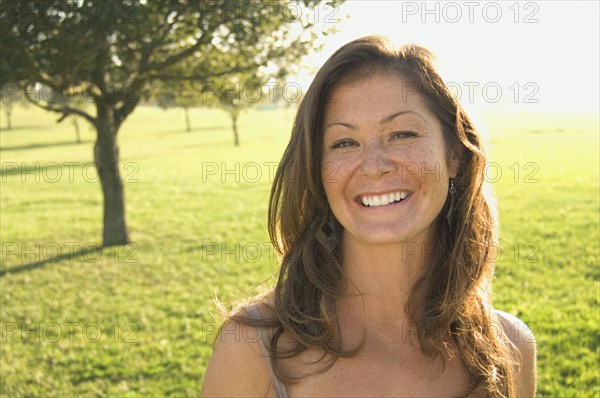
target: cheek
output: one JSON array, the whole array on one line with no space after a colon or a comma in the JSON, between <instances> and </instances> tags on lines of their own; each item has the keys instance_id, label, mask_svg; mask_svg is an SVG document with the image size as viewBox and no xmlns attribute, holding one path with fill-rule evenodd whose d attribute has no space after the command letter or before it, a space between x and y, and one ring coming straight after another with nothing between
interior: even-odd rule
<instances>
[{"instance_id":1,"label":"cheek","mask_svg":"<svg viewBox=\"0 0 600 398\"><path fill-rule=\"evenodd\" d=\"M351 159L341 159L334 156L329 156L325 155L321 168L321 176L324 187L326 191L334 192L342 189L349 177L352 171L353 163Z\"/></svg>"},{"instance_id":2,"label":"cheek","mask_svg":"<svg viewBox=\"0 0 600 398\"><path fill-rule=\"evenodd\" d=\"M339 168L338 164L324 157L323 162L321 169L321 179L326 196L328 202L331 204L335 199L337 188L339 185Z\"/></svg>"},{"instance_id":3,"label":"cheek","mask_svg":"<svg viewBox=\"0 0 600 398\"><path fill-rule=\"evenodd\" d=\"M429 185L441 185L446 184L448 177L448 171L445 152L443 147L437 146L431 146L433 147L423 148L414 154L413 162L418 163L418 168L420 172L421 181Z\"/></svg>"},{"instance_id":4,"label":"cheek","mask_svg":"<svg viewBox=\"0 0 600 398\"><path fill-rule=\"evenodd\" d=\"M338 163L332 162L325 162L321 168L321 173L322 181L326 191L333 188L331 186L339 182L340 172L340 167Z\"/></svg>"}]
</instances>

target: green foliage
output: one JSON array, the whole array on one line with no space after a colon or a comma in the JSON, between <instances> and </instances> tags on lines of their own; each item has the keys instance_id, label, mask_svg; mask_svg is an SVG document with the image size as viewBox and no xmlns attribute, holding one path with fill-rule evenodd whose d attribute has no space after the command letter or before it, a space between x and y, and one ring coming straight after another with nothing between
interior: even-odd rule
<instances>
[{"instance_id":1,"label":"green foliage","mask_svg":"<svg viewBox=\"0 0 600 398\"><path fill-rule=\"evenodd\" d=\"M191 134L179 129L180 111L143 107L131 117L121 143L123 177L128 193L128 214L136 245L94 251L103 207L88 156L94 143L73 144L71 128L55 124L49 114L16 107L14 116L18 131L1 131L2 162L1 222L2 250L0 310L0 396L197 396L216 332L214 294L228 302L272 285L278 261L267 244L266 217L272 167L279 159L289 138L292 120L281 111L250 112L241 122L246 136L243 148L231 146L227 116L213 109L191 109L191 117L197 129ZM599 174L597 118L527 115L521 119L514 115L492 121L491 181L500 205L502 253L497 264L494 307L510 312L528 323L536 335L538 348L539 397L598 397L599 388L598 338L600 334L598 314L600 275L598 271L598 184ZM66 165L57 181L51 163L74 163L71 183ZM76 255L54 259L55 243L65 255L70 244ZM12 243L23 244L14 253Z\"/></svg>"},{"instance_id":2,"label":"green foliage","mask_svg":"<svg viewBox=\"0 0 600 398\"><path fill-rule=\"evenodd\" d=\"M59 122L71 115L83 116L97 130L97 143L93 153L105 199L103 241L105 246L128 244L130 240L126 221L124 191L120 175L109 170L119 163L118 133L122 124L149 92L152 82L174 80L203 81L243 73L255 74L261 67L280 67L297 61L311 49L311 45L318 34L314 23L302 18L289 18L288 2L280 1L272 2L225 0L206 1L86 0L26 0L0 3L0 46L4 55L0 60L1 83L24 84L26 88L49 87L69 100L56 102L32 97L29 89L23 91L27 99L44 109L61 114ZM95 114L89 112L70 99L77 96L95 105ZM300 4L314 7L318 1L304 0ZM234 117L234 133L238 144L236 122Z\"/></svg>"},{"instance_id":3,"label":"green foliage","mask_svg":"<svg viewBox=\"0 0 600 398\"><path fill-rule=\"evenodd\" d=\"M185 80L204 82L211 78L240 73L256 73L260 67L274 66L283 72L313 49L313 42L319 35L314 22L307 19L290 17L289 2L279 1L265 3L258 1L241 2L228 0L160 2L137 0L105 1L49 0L43 1L2 2L0 8L0 39L3 55L0 65L3 82L41 83L72 96L79 95L91 102L113 104L116 108L116 122L122 122L143 96L147 95L152 81ZM297 4L305 8L314 8L320 2L312 0L305 0ZM56 111L74 113L69 107L50 107Z\"/></svg>"},{"instance_id":4,"label":"green foliage","mask_svg":"<svg viewBox=\"0 0 600 398\"><path fill-rule=\"evenodd\" d=\"M163 82L156 84L155 93L152 95L156 101L158 106L165 110L172 107L180 107L187 108L198 105L201 101L202 87L198 84L188 81L182 81L178 82Z\"/></svg>"}]
</instances>

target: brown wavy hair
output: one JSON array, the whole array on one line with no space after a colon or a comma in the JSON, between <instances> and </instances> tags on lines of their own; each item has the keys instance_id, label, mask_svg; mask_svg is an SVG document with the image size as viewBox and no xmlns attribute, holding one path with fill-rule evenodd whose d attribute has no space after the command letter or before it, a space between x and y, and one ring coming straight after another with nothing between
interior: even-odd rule
<instances>
[{"instance_id":1,"label":"brown wavy hair","mask_svg":"<svg viewBox=\"0 0 600 398\"><path fill-rule=\"evenodd\" d=\"M362 346L349 351L341 351L335 305L335 299L341 297L345 279L340 260L341 227L328 205L322 182L323 122L325 106L335 88L346 78L363 78L378 72L395 72L409 78L433 113L440 119L447 147L460 155L460 165L454 180L455 192L452 199L450 194L435 221L435 251L413 288L405 309L416 328L416 333L422 352L429 357L436 357L449 348L443 336L451 335L472 378L466 395L480 392L490 397L515 397L514 362L509 343L504 333L498 330L499 320L493 310L491 284L494 271L496 224L492 207L483 192L485 158L480 137L471 121L447 87L433 65L433 56L426 48L407 44L396 49L385 37L369 36L348 43L335 52L320 69L300 105L289 142L277 171L270 196L268 227L272 242L282 261L277 283L273 291L272 318L259 320L253 319L243 310L237 311L229 318L241 323L271 329L270 345L271 361L276 375L285 382L292 383L298 379L284 372L278 364L280 359L293 357L309 349L317 349L333 360L324 362L323 371L329 369L338 357L355 355ZM285 333L294 343L293 347L284 349L279 340Z\"/></svg>"}]
</instances>

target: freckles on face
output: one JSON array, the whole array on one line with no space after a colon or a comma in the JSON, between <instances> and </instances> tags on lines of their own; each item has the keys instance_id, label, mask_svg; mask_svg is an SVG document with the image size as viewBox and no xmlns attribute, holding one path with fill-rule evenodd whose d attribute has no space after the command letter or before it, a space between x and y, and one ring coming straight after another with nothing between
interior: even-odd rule
<instances>
[{"instance_id":1,"label":"freckles on face","mask_svg":"<svg viewBox=\"0 0 600 398\"><path fill-rule=\"evenodd\" d=\"M388 243L422 238L446 201L448 185L446 151L441 124L436 116L429 111L421 96L407 89L409 82L398 74L378 73L368 78L340 84L334 92L332 100L325 105L322 170L322 180L328 202L335 216L344 228L344 233L353 239L373 243Z\"/></svg>"}]
</instances>

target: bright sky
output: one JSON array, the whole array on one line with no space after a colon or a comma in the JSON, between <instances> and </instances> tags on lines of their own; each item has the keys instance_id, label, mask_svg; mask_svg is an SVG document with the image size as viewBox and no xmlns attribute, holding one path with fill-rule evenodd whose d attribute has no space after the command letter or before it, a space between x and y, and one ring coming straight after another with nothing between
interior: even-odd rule
<instances>
[{"instance_id":1,"label":"bright sky","mask_svg":"<svg viewBox=\"0 0 600 398\"><path fill-rule=\"evenodd\" d=\"M441 76L459 92L461 101L466 107L479 110L565 112L599 112L599 1L504 1L490 2L468 1L445 2L429 1L381 1L349 0L336 11L321 4L318 17L320 23L331 27L331 20L342 18L341 22L335 24L340 32L329 37L322 52L309 62L318 67L338 48L345 43L359 37L372 34L383 34L398 44L416 43L429 49L436 55ZM309 72L299 78L303 86L311 80Z\"/></svg>"}]
</instances>

